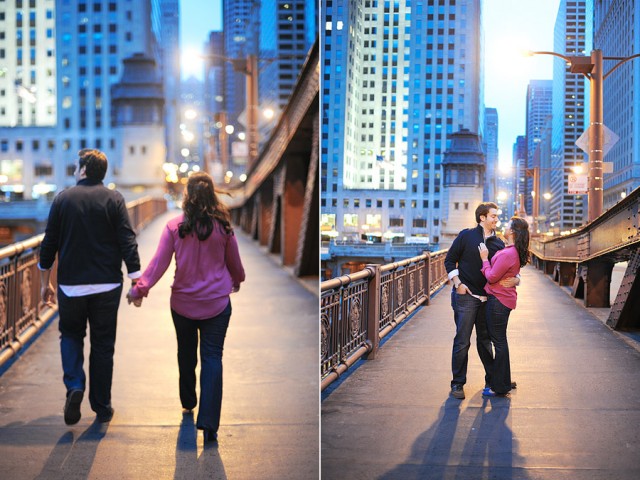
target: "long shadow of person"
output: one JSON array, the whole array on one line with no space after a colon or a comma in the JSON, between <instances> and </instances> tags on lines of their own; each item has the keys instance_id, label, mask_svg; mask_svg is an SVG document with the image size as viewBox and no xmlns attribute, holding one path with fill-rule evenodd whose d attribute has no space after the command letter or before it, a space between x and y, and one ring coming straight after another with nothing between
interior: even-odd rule
<instances>
[{"instance_id":1,"label":"long shadow of person","mask_svg":"<svg viewBox=\"0 0 640 480\"><path fill-rule=\"evenodd\" d=\"M227 478L223 463L218 450L218 443L209 443L205 444L199 457L198 455L197 440L197 431L194 421L193 413L184 413L181 422L177 440L175 470L174 479L186 479L184 478L226 480Z\"/></svg>"},{"instance_id":2,"label":"long shadow of person","mask_svg":"<svg viewBox=\"0 0 640 480\"><path fill-rule=\"evenodd\" d=\"M491 398L483 397L481 406L478 410L462 452L455 478L460 480L472 478L498 478L506 480L512 479L514 474L514 456L518 450L514 448L513 434L507 423L510 411L511 400L507 397L501 397Z\"/></svg>"},{"instance_id":3,"label":"long shadow of person","mask_svg":"<svg viewBox=\"0 0 640 480\"><path fill-rule=\"evenodd\" d=\"M36 479L41 480L48 480L74 478L88 478L93 465L99 444L102 439L106 434L109 424L105 424L99 423L96 419L74 442L74 435L72 431L68 431L60 437Z\"/></svg>"},{"instance_id":4,"label":"long shadow of person","mask_svg":"<svg viewBox=\"0 0 640 480\"><path fill-rule=\"evenodd\" d=\"M392 470L378 478L385 480L400 479L444 479L449 466L452 447L455 437L461 410L461 401L450 397L443 403L438 418L431 427L419 436L413 444L411 454L403 463L398 465Z\"/></svg>"}]
</instances>

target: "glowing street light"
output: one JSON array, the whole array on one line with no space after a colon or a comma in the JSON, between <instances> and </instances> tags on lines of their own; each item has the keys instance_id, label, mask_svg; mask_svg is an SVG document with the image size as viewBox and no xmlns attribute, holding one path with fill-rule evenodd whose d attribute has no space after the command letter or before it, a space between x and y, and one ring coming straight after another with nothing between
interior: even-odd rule
<instances>
[{"instance_id":1,"label":"glowing street light","mask_svg":"<svg viewBox=\"0 0 640 480\"><path fill-rule=\"evenodd\" d=\"M571 73L582 74L590 80L590 123L588 141L589 174L588 179L589 183L588 194L588 223L602 214L603 206L603 188L605 133L603 114L603 82L610 74L627 61L640 57L640 53L625 57L604 57L601 50L595 48L589 56L568 56L548 51L533 51L527 52L527 56L540 55L549 55L561 58L568 64ZM615 60L619 61L608 72L604 73L603 60Z\"/></svg>"}]
</instances>

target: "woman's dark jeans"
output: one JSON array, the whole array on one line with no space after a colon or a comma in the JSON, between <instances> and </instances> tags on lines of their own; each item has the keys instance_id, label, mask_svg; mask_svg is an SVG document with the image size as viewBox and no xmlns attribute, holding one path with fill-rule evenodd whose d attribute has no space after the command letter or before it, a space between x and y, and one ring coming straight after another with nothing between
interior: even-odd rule
<instances>
[{"instance_id":1,"label":"woman's dark jeans","mask_svg":"<svg viewBox=\"0 0 640 480\"><path fill-rule=\"evenodd\" d=\"M507 331L508 321L511 310L505 306L493 295L488 295L486 307L486 316L488 332L494 347L494 359L490 385L491 389L495 392L501 394L505 394L511 390L511 379L509 350L507 338Z\"/></svg>"},{"instance_id":2,"label":"woman's dark jeans","mask_svg":"<svg viewBox=\"0 0 640 480\"><path fill-rule=\"evenodd\" d=\"M197 428L210 430L216 433L219 427L223 387L223 376L222 359L225 336L229 323L232 309L230 301L224 311L215 317L204 320L196 320L185 317L171 310L177 337L178 348L179 382L180 397L183 408L192 409L197 405L196 388L196 376L195 369L197 364L198 332L200 336L200 354L201 360L200 385L200 405L196 422Z\"/></svg>"}]
</instances>

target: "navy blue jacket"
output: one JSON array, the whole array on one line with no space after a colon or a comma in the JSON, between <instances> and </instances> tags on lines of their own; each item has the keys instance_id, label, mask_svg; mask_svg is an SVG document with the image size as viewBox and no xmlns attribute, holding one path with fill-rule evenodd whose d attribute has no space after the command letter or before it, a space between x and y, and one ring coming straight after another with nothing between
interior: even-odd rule
<instances>
[{"instance_id":1,"label":"navy blue jacket","mask_svg":"<svg viewBox=\"0 0 640 480\"><path fill-rule=\"evenodd\" d=\"M480 243L484 242L489 251L489 259L491 259L495 253L505 247L504 242L494 235L484 240L483 226L479 225L475 228L462 230L453 242L447 253L444 263L448 274L458 268L460 281L470 289L473 294L485 296L484 286L486 285L486 279L481 271L482 265L482 261L480 257L478 247Z\"/></svg>"},{"instance_id":2,"label":"navy blue jacket","mask_svg":"<svg viewBox=\"0 0 640 480\"><path fill-rule=\"evenodd\" d=\"M58 268L57 279L59 285L79 285L123 282L122 261L126 264L128 273L140 271L140 264L135 233L131 225L124 199L119 192L106 188L101 181L82 179L73 187L64 190L53 200L40 252L40 268L50 269L58 253Z\"/></svg>"}]
</instances>

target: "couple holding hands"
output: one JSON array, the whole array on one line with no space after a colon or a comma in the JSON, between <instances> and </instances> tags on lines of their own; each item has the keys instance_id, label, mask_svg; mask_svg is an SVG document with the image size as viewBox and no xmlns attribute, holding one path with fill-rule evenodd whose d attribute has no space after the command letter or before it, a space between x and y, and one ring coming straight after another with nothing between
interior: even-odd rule
<instances>
[{"instance_id":1,"label":"couple holding hands","mask_svg":"<svg viewBox=\"0 0 640 480\"><path fill-rule=\"evenodd\" d=\"M91 345L88 393L90 405L100 423L110 422L114 414L111 397L117 317L123 286L122 264L124 260L132 286L127 295L128 302L138 305L167 270L175 256L176 267L170 302L171 312L178 344L179 390L184 414L190 414L198 402L196 394L196 371L198 346L201 360L199 409L196 424L204 433L204 441L216 441L222 401L222 356L225 337L231 314L230 294L238 290L245 276L227 207L219 201L211 177L205 173L195 173L189 177L185 191L181 214L168 221L162 233L157 250L145 271L141 272L138 248L123 196L103 184L108 165L106 154L93 148L79 151L75 172L76 185L61 192L53 201L40 251L41 295L45 303L52 303L57 295L63 378L67 393L64 409L64 421L71 426L81 419L81 405L87 385L84 369L84 338L89 324ZM58 288L56 293L49 278L56 256Z\"/></svg>"}]
</instances>

